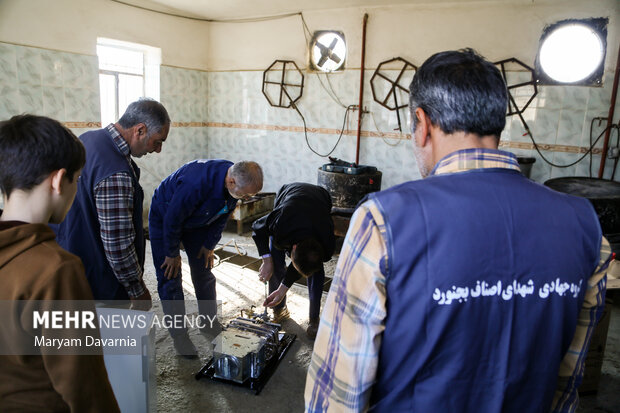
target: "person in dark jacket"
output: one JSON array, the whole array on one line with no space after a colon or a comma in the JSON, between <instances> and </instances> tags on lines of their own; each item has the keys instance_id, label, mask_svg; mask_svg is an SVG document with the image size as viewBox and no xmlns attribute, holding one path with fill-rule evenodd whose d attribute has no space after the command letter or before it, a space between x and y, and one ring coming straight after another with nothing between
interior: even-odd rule
<instances>
[{"instance_id":1,"label":"person in dark jacket","mask_svg":"<svg viewBox=\"0 0 620 413\"><path fill-rule=\"evenodd\" d=\"M308 335L313 340L318 328L321 298L325 275L323 263L330 260L334 252L335 246L334 228L331 213L332 204L330 195L324 188L306 183L291 183L283 186L276 195L273 212L253 222L253 238L263 261L259 273L259 280L269 282L269 295L263 305L274 308L274 322L278 322L289 317L289 312L286 306L286 293L293 283L302 276L306 277L310 301ZM285 268L285 253L291 257L291 264Z\"/></svg>"},{"instance_id":2,"label":"person in dark jacket","mask_svg":"<svg viewBox=\"0 0 620 413\"><path fill-rule=\"evenodd\" d=\"M226 160L195 160L184 165L164 180L154 192L149 215L149 232L153 257L158 283L158 291L165 315L185 315L184 297L181 279L181 266L180 245L182 241L188 257L192 280L198 301L200 314L209 318L208 332L216 312L216 280L211 271L214 255L214 249L220 238L228 217L234 209L238 199L247 199L261 190L263 182L263 172L256 162L239 162L235 164ZM188 336L186 328L169 328L177 353L188 358L196 358L196 350Z\"/></svg>"}]
</instances>

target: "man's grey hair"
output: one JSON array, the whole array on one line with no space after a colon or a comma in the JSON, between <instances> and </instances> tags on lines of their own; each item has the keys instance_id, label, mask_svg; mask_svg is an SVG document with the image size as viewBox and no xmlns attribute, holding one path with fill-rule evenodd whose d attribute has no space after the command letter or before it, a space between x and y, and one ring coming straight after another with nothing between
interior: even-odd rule
<instances>
[{"instance_id":1,"label":"man's grey hair","mask_svg":"<svg viewBox=\"0 0 620 413\"><path fill-rule=\"evenodd\" d=\"M170 124L171 121L167 111L163 105L155 100L150 98L140 98L139 100L131 103L127 108L125 112L118 121L119 125L125 129L130 128L140 123L145 123L147 130L147 137L160 132L165 126Z\"/></svg>"},{"instance_id":2,"label":"man's grey hair","mask_svg":"<svg viewBox=\"0 0 620 413\"><path fill-rule=\"evenodd\" d=\"M239 188L244 188L251 185L261 189L263 185L263 173L262 169L258 163L251 161L241 161L234 164L230 169L230 174L235 180Z\"/></svg>"}]
</instances>

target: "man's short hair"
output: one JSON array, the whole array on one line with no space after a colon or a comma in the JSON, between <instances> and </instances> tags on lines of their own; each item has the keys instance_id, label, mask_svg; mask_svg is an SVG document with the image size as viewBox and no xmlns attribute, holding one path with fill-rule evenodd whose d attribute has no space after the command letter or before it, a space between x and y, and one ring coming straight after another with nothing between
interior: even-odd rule
<instances>
[{"instance_id":1,"label":"man's short hair","mask_svg":"<svg viewBox=\"0 0 620 413\"><path fill-rule=\"evenodd\" d=\"M504 127L508 100L506 85L498 68L470 48L457 51L446 51L435 54L425 61L417 71L410 85L410 100L409 107L411 112L412 130L415 131L417 119L414 112L419 106L428 115L432 124L440 127L443 132L449 134L459 131L476 134L480 136L493 135L499 138Z\"/></svg>"},{"instance_id":2,"label":"man's short hair","mask_svg":"<svg viewBox=\"0 0 620 413\"><path fill-rule=\"evenodd\" d=\"M67 170L67 178L72 181L74 174L85 165L85 150L83 145L72 132L57 121L47 117L25 114L15 116L8 120L0 122L0 188L8 199L14 189L28 190L39 184L54 171L64 168Z\"/></svg>"},{"instance_id":3,"label":"man's short hair","mask_svg":"<svg viewBox=\"0 0 620 413\"><path fill-rule=\"evenodd\" d=\"M230 170L230 175L234 178L236 183L239 188L245 188L250 185L261 189L263 185L263 173L262 169L258 163L251 161L240 161L233 165Z\"/></svg>"},{"instance_id":4,"label":"man's short hair","mask_svg":"<svg viewBox=\"0 0 620 413\"><path fill-rule=\"evenodd\" d=\"M308 277L322 269L323 265L324 250L321 244L315 238L309 238L296 244L296 248L292 253L291 258L298 270L304 277Z\"/></svg>"},{"instance_id":5,"label":"man's short hair","mask_svg":"<svg viewBox=\"0 0 620 413\"><path fill-rule=\"evenodd\" d=\"M155 100L150 98L140 98L140 100L130 103L125 112L117 122L125 129L130 128L140 123L145 123L147 130L147 137L149 137L155 133L159 133L166 125L170 124L171 121L167 111L163 105Z\"/></svg>"}]
</instances>

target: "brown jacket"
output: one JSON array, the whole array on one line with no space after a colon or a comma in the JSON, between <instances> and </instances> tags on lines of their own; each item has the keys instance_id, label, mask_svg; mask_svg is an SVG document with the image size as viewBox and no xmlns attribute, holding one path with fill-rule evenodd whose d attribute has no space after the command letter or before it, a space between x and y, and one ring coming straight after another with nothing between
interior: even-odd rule
<instances>
[{"instance_id":1,"label":"brown jacket","mask_svg":"<svg viewBox=\"0 0 620 413\"><path fill-rule=\"evenodd\" d=\"M102 355L0 355L0 412L118 412L119 408L109 382ZM77 257L64 250L56 243L53 231L46 225L15 222L0 222L0 300L5 300L2 317L8 318L21 300L93 300L89 285L84 275L83 265ZM28 335L27 329L22 324L22 317L12 317L11 326L0 330L0 344L16 341L15 334Z\"/></svg>"}]
</instances>

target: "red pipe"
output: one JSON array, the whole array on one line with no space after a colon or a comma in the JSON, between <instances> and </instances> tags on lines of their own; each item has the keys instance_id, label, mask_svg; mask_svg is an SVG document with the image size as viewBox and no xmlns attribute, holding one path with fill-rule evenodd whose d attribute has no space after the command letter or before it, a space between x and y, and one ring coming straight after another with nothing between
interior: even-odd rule
<instances>
[{"instance_id":1,"label":"red pipe","mask_svg":"<svg viewBox=\"0 0 620 413\"><path fill-rule=\"evenodd\" d=\"M363 109L362 105L363 103L364 78L365 62L365 55L366 33L366 29L368 17L368 14L364 14L363 21L362 41L361 60L360 88L359 101L358 112L357 138L356 149L356 158L355 163L359 165L360 140Z\"/></svg>"},{"instance_id":2,"label":"red pipe","mask_svg":"<svg viewBox=\"0 0 620 413\"><path fill-rule=\"evenodd\" d=\"M610 136L611 129L611 125L613 122L614 111L615 107L617 92L620 74L620 45L619 47L615 75L614 80L610 106L607 121L607 126L605 131L605 135L601 157L601 161L598 176L600 180L603 176L608 148L608 144Z\"/></svg>"}]
</instances>

